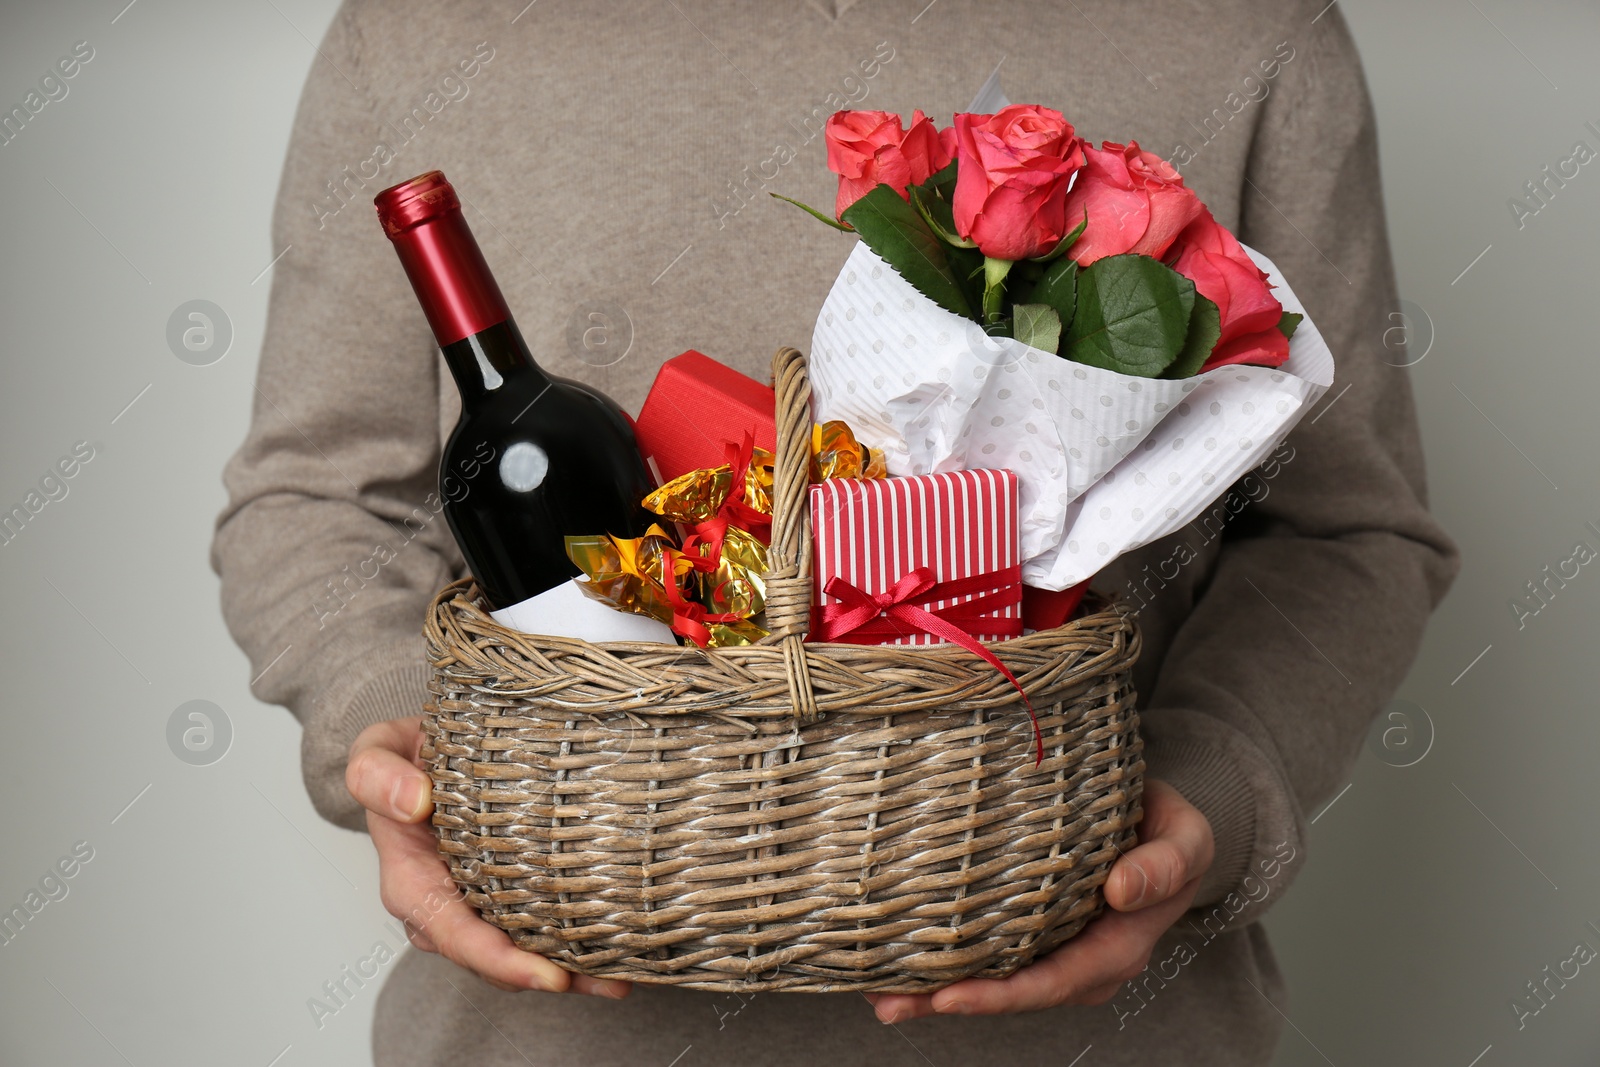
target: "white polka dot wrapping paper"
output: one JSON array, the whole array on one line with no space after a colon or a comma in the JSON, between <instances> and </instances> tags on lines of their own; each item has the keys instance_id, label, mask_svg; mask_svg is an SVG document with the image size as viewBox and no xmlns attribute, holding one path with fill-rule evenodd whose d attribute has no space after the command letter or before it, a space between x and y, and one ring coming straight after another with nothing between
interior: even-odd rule
<instances>
[{"instance_id":1,"label":"white polka dot wrapping paper","mask_svg":"<svg viewBox=\"0 0 1600 1067\"><path fill-rule=\"evenodd\" d=\"M1024 581L1039 588L1064 589L1089 578L1123 553L1182 528L1273 451L1334 381L1333 355L1308 316L1291 339L1289 360L1279 368L1227 365L1183 381L1143 378L1078 364L1007 338L988 338L977 323L945 310L916 290L863 243L857 243L824 301L813 334L809 363L816 420L843 419L864 443L884 450L891 475L918 475L984 467L1015 471L1021 482L1019 527ZM1285 310L1304 314L1304 308L1270 259L1246 249L1269 277Z\"/></svg>"}]
</instances>

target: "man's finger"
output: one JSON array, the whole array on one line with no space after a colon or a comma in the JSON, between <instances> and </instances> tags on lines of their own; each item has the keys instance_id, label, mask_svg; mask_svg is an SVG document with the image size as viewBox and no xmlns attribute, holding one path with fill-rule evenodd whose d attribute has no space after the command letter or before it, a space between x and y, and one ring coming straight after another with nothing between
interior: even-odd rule
<instances>
[{"instance_id":1,"label":"man's finger","mask_svg":"<svg viewBox=\"0 0 1600 1067\"><path fill-rule=\"evenodd\" d=\"M361 733L352 746L345 777L347 790L367 810L399 822L412 823L424 819L432 809L432 780L412 762L417 744L417 718L376 724Z\"/></svg>"},{"instance_id":2,"label":"man's finger","mask_svg":"<svg viewBox=\"0 0 1600 1067\"><path fill-rule=\"evenodd\" d=\"M1171 898L1189 879L1189 873L1192 868L1187 850L1173 841L1162 839L1139 846L1127 852L1116 861L1106 883L1105 894L1107 904L1117 911L1130 912L1159 904Z\"/></svg>"},{"instance_id":3,"label":"man's finger","mask_svg":"<svg viewBox=\"0 0 1600 1067\"><path fill-rule=\"evenodd\" d=\"M1127 912L1154 906L1170 899L1191 880L1210 866L1214 847L1210 828L1203 815L1170 786L1157 780L1146 782L1145 801L1146 817L1139 830L1140 844L1120 856L1112 868L1104 890L1107 903L1117 911Z\"/></svg>"},{"instance_id":4,"label":"man's finger","mask_svg":"<svg viewBox=\"0 0 1600 1067\"><path fill-rule=\"evenodd\" d=\"M1199 883L1195 881L1168 902L1131 913L1106 912L1067 944L1002 980L968 979L933 994L932 1005L939 1013L986 1014L1037 1010L1069 1003L1087 1003L1106 986L1116 987L1142 970L1159 936L1181 916Z\"/></svg>"},{"instance_id":5,"label":"man's finger","mask_svg":"<svg viewBox=\"0 0 1600 1067\"><path fill-rule=\"evenodd\" d=\"M438 852L434 833L421 823L431 810L432 781L415 763L421 742L420 716L377 723L363 730L352 744L346 771L347 790L368 810L368 827L380 858L381 894L387 911L404 921L409 939L420 949L439 953L501 989L566 991L620 998L632 991L629 982L572 975L541 955L517 948L504 932L486 922L462 898Z\"/></svg>"},{"instance_id":6,"label":"man's finger","mask_svg":"<svg viewBox=\"0 0 1600 1067\"><path fill-rule=\"evenodd\" d=\"M460 900L452 900L441 908L428 927L429 933L440 946L440 953L457 964L474 971L487 981L504 983L519 990L536 989L552 992L568 992L620 999L631 991L631 983L573 974L559 967L544 956L516 947L507 934L485 922L471 906Z\"/></svg>"},{"instance_id":7,"label":"man's finger","mask_svg":"<svg viewBox=\"0 0 1600 1067\"><path fill-rule=\"evenodd\" d=\"M630 981L600 978L577 974L572 974L569 992L587 995L603 996L614 999L621 999L631 992L634 984Z\"/></svg>"},{"instance_id":8,"label":"man's finger","mask_svg":"<svg viewBox=\"0 0 1600 1067\"><path fill-rule=\"evenodd\" d=\"M897 1023L929 1015L935 1014L931 996L924 994L874 994L865 994L873 1005L876 1017L884 1024Z\"/></svg>"},{"instance_id":9,"label":"man's finger","mask_svg":"<svg viewBox=\"0 0 1600 1067\"><path fill-rule=\"evenodd\" d=\"M380 747L393 750L410 760L416 761L422 742L422 716L416 715L397 719L379 721L370 725L361 731L351 745L351 755L370 747Z\"/></svg>"},{"instance_id":10,"label":"man's finger","mask_svg":"<svg viewBox=\"0 0 1600 1067\"><path fill-rule=\"evenodd\" d=\"M491 981L498 980L522 989L536 989L562 993L570 986L570 974L542 956L516 948L506 933L488 924L464 900L447 900L426 922L425 930L438 946L441 955Z\"/></svg>"},{"instance_id":11,"label":"man's finger","mask_svg":"<svg viewBox=\"0 0 1600 1067\"><path fill-rule=\"evenodd\" d=\"M965 979L929 996L881 995L874 1000L878 1019L896 1023L930 1014L993 1014L1039 1010L1067 1003L1101 1003L1145 967L1156 940L1182 915L1198 886L1197 878L1165 902L1130 913L1107 912L1059 949L1003 979Z\"/></svg>"},{"instance_id":12,"label":"man's finger","mask_svg":"<svg viewBox=\"0 0 1600 1067\"><path fill-rule=\"evenodd\" d=\"M1004 979L966 979L928 996L884 995L870 997L881 1021L896 1022L926 1014L930 1008L940 1013L989 1014L1038 1010L1068 1003L1103 1004L1129 979L1142 971L1157 940L1185 912L1197 893L1201 876L1213 862L1214 844L1211 829L1203 814L1167 783L1152 779L1146 781L1144 797L1145 818L1139 829L1139 844L1118 859L1108 878L1104 895L1112 908L1065 945Z\"/></svg>"},{"instance_id":13,"label":"man's finger","mask_svg":"<svg viewBox=\"0 0 1600 1067\"><path fill-rule=\"evenodd\" d=\"M486 923L461 897L436 850L432 833L424 826L399 824L378 816L368 816L369 831L382 858L380 873L382 899L388 912L416 927L447 958L489 980L498 980L520 989L567 990L570 974L542 956L516 948L504 932Z\"/></svg>"},{"instance_id":14,"label":"man's finger","mask_svg":"<svg viewBox=\"0 0 1600 1067\"><path fill-rule=\"evenodd\" d=\"M1111 982L1084 992L1073 1003L1091 1006L1101 1006L1114 999L1125 983L1121 982Z\"/></svg>"},{"instance_id":15,"label":"man's finger","mask_svg":"<svg viewBox=\"0 0 1600 1067\"><path fill-rule=\"evenodd\" d=\"M422 931L413 927L409 922L404 924L407 939L418 949L427 952L437 954L438 950L430 938Z\"/></svg>"}]
</instances>

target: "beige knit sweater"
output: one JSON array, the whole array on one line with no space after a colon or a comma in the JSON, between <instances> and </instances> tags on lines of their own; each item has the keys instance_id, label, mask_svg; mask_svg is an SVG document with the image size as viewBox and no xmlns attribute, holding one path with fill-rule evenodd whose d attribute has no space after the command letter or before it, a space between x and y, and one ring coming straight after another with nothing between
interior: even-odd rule
<instances>
[{"instance_id":1,"label":"beige knit sweater","mask_svg":"<svg viewBox=\"0 0 1600 1067\"><path fill-rule=\"evenodd\" d=\"M594 383L635 412L660 361L692 346L758 377L779 344L808 345L815 312L848 251L848 240L763 194L769 188L821 206L833 201L820 126L839 107L925 112L946 124L1001 60L1009 98L1059 107L1092 140L1132 138L1175 161L1218 218L1283 269L1334 351L1339 379L1318 411L1216 517L1138 551L1105 571L1096 584L1139 605L1146 646L1138 671L1151 774L1172 782L1211 819L1218 853L1193 912L1157 948L1149 970L1110 1005L989 1018L942 1017L884 1028L859 996L763 994L748 1000L640 985L626 1001L496 991L441 959L410 951L388 979L375 1022L379 1064L1069 1064L1213 1064L1266 1064L1275 1044L1286 994L1257 919L1303 865L1305 818L1345 780L1368 722L1397 686L1456 567L1455 548L1425 510L1422 460L1407 373L1388 364L1382 340L1396 297L1379 188L1374 125L1356 54L1338 11L1317 0L1075 0L612 0L440 4L347 2L322 45L301 100L276 206L273 247L290 249L276 267L250 431L224 473L230 497L213 548L228 625L251 659L259 697L288 706L304 725L304 778L318 810L345 827L363 825L341 781L348 743L369 722L418 713L425 694L421 619L427 597L463 570L436 499L438 451L457 404L427 327L370 205L378 189L435 166L449 174L536 357L552 371ZM622 309L620 362L600 368L568 342L569 323L600 301Z\"/></svg>"}]
</instances>

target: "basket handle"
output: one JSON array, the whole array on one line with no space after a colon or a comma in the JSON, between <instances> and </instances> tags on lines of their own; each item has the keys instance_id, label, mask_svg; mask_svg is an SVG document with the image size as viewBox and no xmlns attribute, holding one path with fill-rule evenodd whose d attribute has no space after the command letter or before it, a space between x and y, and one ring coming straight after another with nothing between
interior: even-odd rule
<instances>
[{"instance_id":1,"label":"basket handle","mask_svg":"<svg viewBox=\"0 0 1600 1067\"><path fill-rule=\"evenodd\" d=\"M781 646L797 726L816 722L819 716L804 647L810 621L812 585L811 575L812 535L809 519L810 453L812 428L811 391L804 354L790 346L778 349L772 361L777 423L773 502L773 530L766 585L766 621L770 636L761 642Z\"/></svg>"}]
</instances>

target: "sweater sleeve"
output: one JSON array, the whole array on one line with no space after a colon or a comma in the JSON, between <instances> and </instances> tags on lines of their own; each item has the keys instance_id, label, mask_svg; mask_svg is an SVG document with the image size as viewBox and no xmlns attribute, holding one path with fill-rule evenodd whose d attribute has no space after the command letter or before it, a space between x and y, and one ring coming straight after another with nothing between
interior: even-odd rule
<instances>
[{"instance_id":1,"label":"sweater sleeve","mask_svg":"<svg viewBox=\"0 0 1600 1067\"><path fill-rule=\"evenodd\" d=\"M1212 820L1218 851L1195 905L1228 904L1235 921L1248 922L1265 909L1262 876L1275 877L1272 899L1288 884L1277 863L1302 851L1307 817L1348 779L1368 724L1400 684L1419 646L1426 620L1459 568L1456 547L1426 511L1424 467L1408 374L1383 345L1398 303L1381 196L1374 118L1354 44L1337 9L1297 21L1291 40L1298 53L1261 107L1243 187L1240 238L1272 259L1295 288L1334 353L1337 376L1327 396L1288 438L1292 451L1266 497L1250 505L1228 529L1208 585L1179 629L1158 675L1146 717L1148 773L1171 783ZM1290 878L1303 864L1286 863Z\"/></svg>"},{"instance_id":2,"label":"sweater sleeve","mask_svg":"<svg viewBox=\"0 0 1600 1067\"><path fill-rule=\"evenodd\" d=\"M427 682L421 626L426 602L452 575L459 561L436 495L440 413L438 356L370 206L378 185L362 179L378 133L363 67L359 24L347 6L336 18L315 60L299 104L273 217L273 248L278 252L249 428L223 475L230 500L219 517L212 549L226 623L251 660L252 690L262 700L288 706L303 724L302 763L307 788L319 813L342 826L363 828L362 812L343 787L343 771L350 740L371 722L420 713Z\"/></svg>"}]
</instances>

